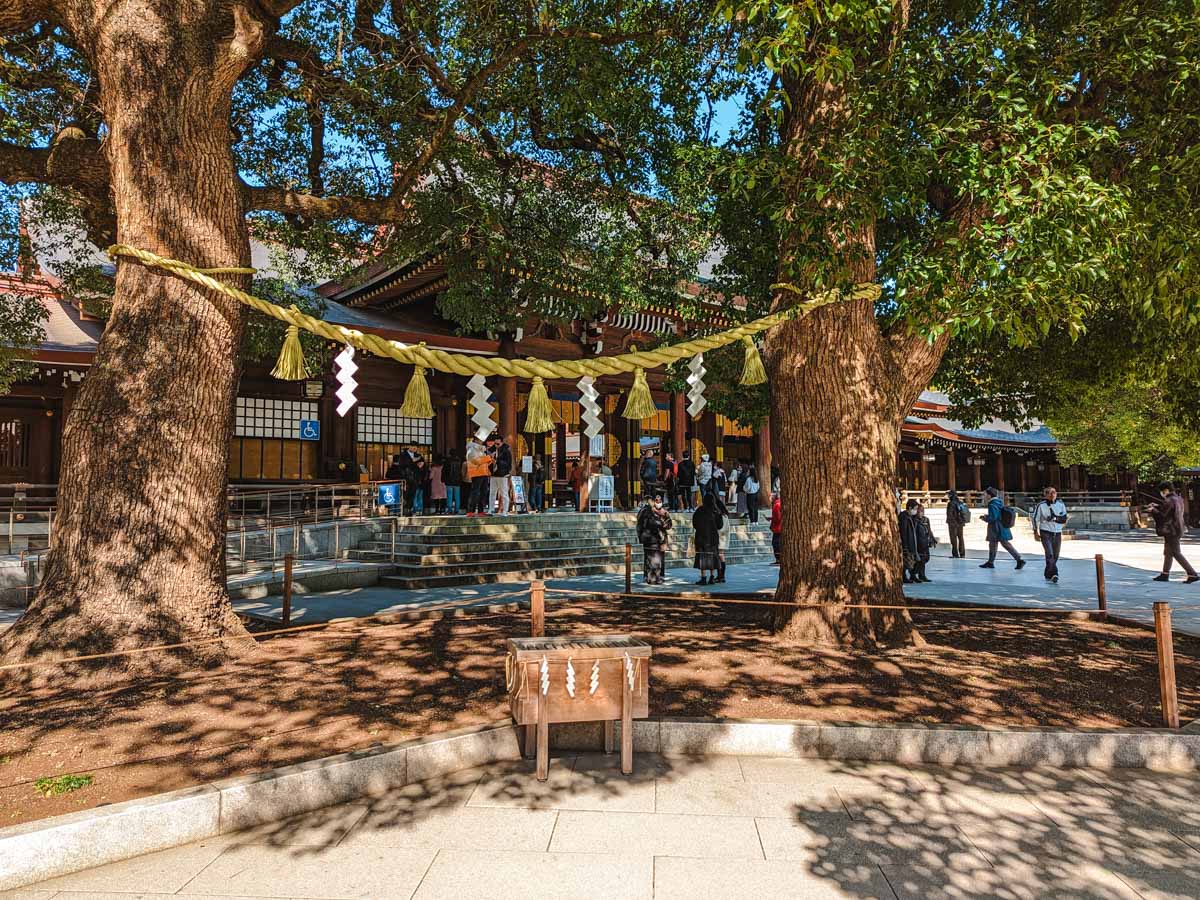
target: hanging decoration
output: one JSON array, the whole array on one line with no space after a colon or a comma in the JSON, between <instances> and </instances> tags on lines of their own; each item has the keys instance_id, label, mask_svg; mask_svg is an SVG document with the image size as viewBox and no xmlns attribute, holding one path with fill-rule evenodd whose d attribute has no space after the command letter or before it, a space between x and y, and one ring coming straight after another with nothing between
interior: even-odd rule
<instances>
[{"instance_id":1,"label":"hanging decoration","mask_svg":"<svg viewBox=\"0 0 1200 900\"><path fill-rule=\"evenodd\" d=\"M474 409L472 420L477 426L475 437L480 442L484 442L497 426L492 420L493 405L490 401L491 393L482 374L476 374L467 381L467 388L471 392L470 403Z\"/></svg>"},{"instance_id":2,"label":"hanging decoration","mask_svg":"<svg viewBox=\"0 0 1200 900\"><path fill-rule=\"evenodd\" d=\"M738 383L742 385L756 385L765 383L767 379L765 368L756 344L753 338L748 335L743 338L744 346L744 366Z\"/></svg>"},{"instance_id":3,"label":"hanging decoration","mask_svg":"<svg viewBox=\"0 0 1200 900\"><path fill-rule=\"evenodd\" d=\"M298 326L292 325L287 328L287 334L275 367L272 371L272 376L280 380L299 381L308 377L308 373L299 336Z\"/></svg>"},{"instance_id":4,"label":"hanging decoration","mask_svg":"<svg viewBox=\"0 0 1200 900\"><path fill-rule=\"evenodd\" d=\"M708 402L703 393L706 387L703 378L707 371L703 364L703 354L698 353L690 361L688 365L689 374L686 379L689 386L687 396L690 402L687 411L688 415L694 419L698 418Z\"/></svg>"},{"instance_id":5,"label":"hanging decoration","mask_svg":"<svg viewBox=\"0 0 1200 900\"><path fill-rule=\"evenodd\" d=\"M532 380L531 389L528 398L525 431L529 433L542 433L552 431L554 427L551 405L543 379L536 375Z\"/></svg>"},{"instance_id":6,"label":"hanging decoration","mask_svg":"<svg viewBox=\"0 0 1200 900\"><path fill-rule=\"evenodd\" d=\"M789 291L803 298L796 305L720 332L645 351L633 348L627 353L573 360L514 359L452 352L419 345L415 346L331 323L301 312L297 307L285 308L218 280L215 275L255 273L250 267L203 269L125 244L114 244L106 251L114 258L133 259L233 299L265 315L329 340L407 364L479 379L488 376L576 380L583 376L634 374L634 380L623 415L628 418L649 418L655 411L644 370L665 366L754 336L787 321L807 315L817 308L846 300L878 300L881 286L871 283L858 284L846 292L836 289L811 294L789 284L771 284L772 291ZM747 348L742 383L753 384L765 376L756 349ZM297 338L282 356L279 372L294 375L304 363L296 358ZM480 422L480 429L486 437L496 427L489 422L486 427ZM477 412L485 406L489 417L492 406L485 399L476 405Z\"/></svg>"},{"instance_id":7,"label":"hanging decoration","mask_svg":"<svg viewBox=\"0 0 1200 900\"><path fill-rule=\"evenodd\" d=\"M592 667L590 677L589 696L595 694L598 689L599 685L600 670L599 661L595 660Z\"/></svg>"},{"instance_id":8,"label":"hanging decoration","mask_svg":"<svg viewBox=\"0 0 1200 900\"><path fill-rule=\"evenodd\" d=\"M628 687L631 692L635 690L637 669L634 661L629 655L627 651L624 655L625 671Z\"/></svg>"},{"instance_id":9,"label":"hanging decoration","mask_svg":"<svg viewBox=\"0 0 1200 900\"><path fill-rule=\"evenodd\" d=\"M575 672L571 658L567 658L566 677L565 684L568 695L574 700L575 694Z\"/></svg>"},{"instance_id":10,"label":"hanging decoration","mask_svg":"<svg viewBox=\"0 0 1200 900\"><path fill-rule=\"evenodd\" d=\"M540 664L540 687L542 695L548 695L550 680L548 659L544 654Z\"/></svg>"},{"instance_id":11,"label":"hanging decoration","mask_svg":"<svg viewBox=\"0 0 1200 900\"><path fill-rule=\"evenodd\" d=\"M348 344L335 359L335 378L339 385L335 395L339 399L339 404L336 410L338 416L343 417L356 405L357 399L354 392L358 385L353 376L358 370L358 366L354 361L355 351L354 347Z\"/></svg>"},{"instance_id":12,"label":"hanging decoration","mask_svg":"<svg viewBox=\"0 0 1200 900\"><path fill-rule=\"evenodd\" d=\"M426 379L426 369L420 366L416 366L406 390L400 414L409 418L428 419L434 416L428 383Z\"/></svg>"},{"instance_id":13,"label":"hanging decoration","mask_svg":"<svg viewBox=\"0 0 1200 900\"><path fill-rule=\"evenodd\" d=\"M647 381L644 368L639 366L634 369L634 382L627 395L626 407L622 413L623 418L641 420L652 417L657 412Z\"/></svg>"},{"instance_id":14,"label":"hanging decoration","mask_svg":"<svg viewBox=\"0 0 1200 900\"><path fill-rule=\"evenodd\" d=\"M584 435L589 439L589 444L603 432L603 421L600 417L601 408L599 402L599 394L594 385L595 378L589 376L585 376L578 381L578 388L580 392L580 405L583 410L581 421L584 425Z\"/></svg>"}]
</instances>

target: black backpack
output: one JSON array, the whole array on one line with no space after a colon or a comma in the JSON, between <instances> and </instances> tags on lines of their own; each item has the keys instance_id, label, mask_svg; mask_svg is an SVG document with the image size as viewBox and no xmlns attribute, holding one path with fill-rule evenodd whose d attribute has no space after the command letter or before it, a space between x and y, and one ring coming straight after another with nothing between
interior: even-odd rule
<instances>
[{"instance_id":1,"label":"black backpack","mask_svg":"<svg viewBox=\"0 0 1200 900\"><path fill-rule=\"evenodd\" d=\"M1003 506L1000 511L1000 526L1011 529L1016 524L1016 510L1010 506Z\"/></svg>"}]
</instances>

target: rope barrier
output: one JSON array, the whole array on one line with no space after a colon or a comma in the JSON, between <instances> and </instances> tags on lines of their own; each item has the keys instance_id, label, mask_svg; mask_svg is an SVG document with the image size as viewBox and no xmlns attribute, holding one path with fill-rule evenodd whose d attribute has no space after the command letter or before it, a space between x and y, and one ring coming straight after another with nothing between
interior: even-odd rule
<instances>
[{"instance_id":1,"label":"rope barrier","mask_svg":"<svg viewBox=\"0 0 1200 900\"><path fill-rule=\"evenodd\" d=\"M113 258L124 257L167 272L233 299L263 314L316 335L403 363L460 375L508 376L575 379L585 376L617 375L659 367L754 336L792 318L801 317L823 306L844 300L878 300L880 286L868 283L859 284L847 294L835 289L818 295L797 305L714 335L701 337L666 347L591 359L550 361L534 359L525 360L454 353L420 345L414 346L329 323L306 314L294 306L287 309L217 280L212 274L248 274L256 270L247 268L199 269L187 263L124 244L114 244L106 252Z\"/></svg>"}]
</instances>

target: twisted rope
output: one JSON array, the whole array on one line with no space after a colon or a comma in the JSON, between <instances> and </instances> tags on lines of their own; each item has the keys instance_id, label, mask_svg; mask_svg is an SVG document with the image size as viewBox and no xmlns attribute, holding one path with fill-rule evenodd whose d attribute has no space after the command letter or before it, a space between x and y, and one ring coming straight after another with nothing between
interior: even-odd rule
<instances>
[{"instance_id":1,"label":"twisted rope","mask_svg":"<svg viewBox=\"0 0 1200 900\"><path fill-rule=\"evenodd\" d=\"M827 291L797 305L714 335L700 337L678 344L646 351L635 351L615 356L580 360L551 361L532 359L511 359L454 353L421 345L413 346L326 322L306 314L294 307L284 308L215 279L215 274L254 274L254 268L238 267L203 269L124 244L115 244L106 251L111 257L133 259L229 297L267 316L333 341L403 363L459 375L514 376L525 378L573 379L630 373L638 368L653 369L754 336L790 319L801 317L820 307L845 300L876 300L881 292L878 285L867 283L858 285L847 295L838 290Z\"/></svg>"}]
</instances>

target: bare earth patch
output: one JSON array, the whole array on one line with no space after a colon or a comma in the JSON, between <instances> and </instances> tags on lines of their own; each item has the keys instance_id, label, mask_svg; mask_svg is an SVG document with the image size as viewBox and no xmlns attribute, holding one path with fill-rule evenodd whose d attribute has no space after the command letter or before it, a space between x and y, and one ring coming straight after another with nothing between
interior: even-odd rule
<instances>
[{"instance_id":1,"label":"bare earth patch","mask_svg":"<svg viewBox=\"0 0 1200 900\"><path fill-rule=\"evenodd\" d=\"M0 827L263 769L505 718L503 639L528 633L528 614L482 612L461 617L386 624L350 623L262 640L256 656L181 676L110 679L92 686L77 674L29 687L11 678L0 680ZM1057 616L914 610L914 619L928 646L873 654L782 646L772 642L756 607L696 605L643 598L627 602L579 601L548 606L547 633L629 632L653 644L651 714L835 721L1067 726L1156 726L1161 724L1153 634L1145 630ZM1200 716L1200 641L1176 637L1176 666L1183 721ZM40 777L91 773L92 784L59 796L43 797L34 787Z\"/></svg>"}]
</instances>

